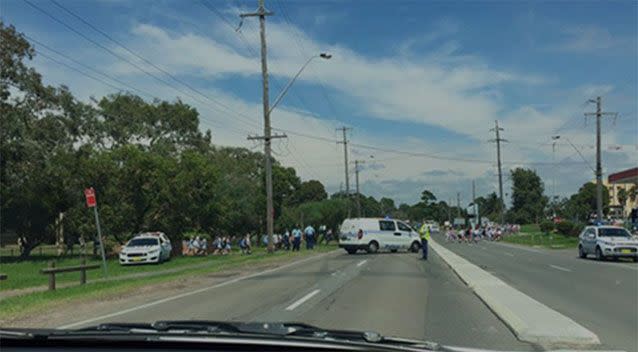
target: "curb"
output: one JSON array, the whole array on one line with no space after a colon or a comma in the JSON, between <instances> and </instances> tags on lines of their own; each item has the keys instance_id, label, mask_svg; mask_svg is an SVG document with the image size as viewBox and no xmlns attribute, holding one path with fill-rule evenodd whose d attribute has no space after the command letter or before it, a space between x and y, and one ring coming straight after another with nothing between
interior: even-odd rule
<instances>
[{"instance_id":1,"label":"curb","mask_svg":"<svg viewBox=\"0 0 638 352\"><path fill-rule=\"evenodd\" d=\"M432 240L430 246L496 315L513 331L519 340L542 345L588 346L600 344L600 340L594 333L567 317L539 302L510 286L498 278L475 265Z\"/></svg>"}]
</instances>

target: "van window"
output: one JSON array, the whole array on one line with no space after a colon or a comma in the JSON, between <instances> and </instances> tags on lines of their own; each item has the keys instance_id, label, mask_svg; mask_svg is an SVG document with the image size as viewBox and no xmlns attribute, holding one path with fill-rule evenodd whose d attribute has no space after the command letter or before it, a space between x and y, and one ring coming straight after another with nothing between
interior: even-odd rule
<instances>
[{"instance_id":1,"label":"van window","mask_svg":"<svg viewBox=\"0 0 638 352\"><path fill-rule=\"evenodd\" d=\"M395 231L396 229L394 221L382 220L379 221L379 226L381 231Z\"/></svg>"},{"instance_id":2,"label":"van window","mask_svg":"<svg viewBox=\"0 0 638 352\"><path fill-rule=\"evenodd\" d=\"M397 222L397 223L399 230L404 231L411 232L412 230L409 226L404 223L400 222Z\"/></svg>"}]
</instances>

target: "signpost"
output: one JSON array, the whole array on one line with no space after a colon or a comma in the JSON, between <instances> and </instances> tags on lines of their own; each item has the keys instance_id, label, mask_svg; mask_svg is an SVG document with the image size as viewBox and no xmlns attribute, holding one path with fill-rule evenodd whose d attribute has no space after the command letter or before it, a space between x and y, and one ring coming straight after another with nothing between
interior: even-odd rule
<instances>
[{"instance_id":1,"label":"signpost","mask_svg":"<svg viewBox=\"0 0 638 352\"><path fill-rule=\"evenodd\" d=\"M101 252L104 274L106 278L108 276L104 245L103 243L100 225L96 199L95 190L91 187L84 190L86 201L87 207L94 209L94 213L97 230L98 239Z\"/></svg>"}]
</instances>

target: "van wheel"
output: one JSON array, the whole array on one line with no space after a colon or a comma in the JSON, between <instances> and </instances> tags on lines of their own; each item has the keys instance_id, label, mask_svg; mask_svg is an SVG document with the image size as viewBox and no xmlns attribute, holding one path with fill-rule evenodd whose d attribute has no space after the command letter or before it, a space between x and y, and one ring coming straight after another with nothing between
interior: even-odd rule
<instances>
[{"instance_id":1,"label":"van wheel","mask_svg":"<svg viewBox=\"0 0 638 352\"><path fill-rule=\"evenodd\" d=\"M395 249L391 249L392 254L393 253L395 253L399 250Z\"/></svg>"},{"instance_id":2,"label":"van wheel","mask_svg":"<svg viewBox=\"0 0 638 352\"><path fill-rule=\"evenodd\" d=\"M596 260L601 261L605 260L605 257L604 257L600 248L601 247L596 247L595 254Z\"/></svg>"},{"instance_id":3,"label":"van wheel","mask_svg":"<svg viewBox=\"0 0 638 352\"><path fill-rule=\"evenodd\" d=\"M587 255L584 251L583 247L580 245L579 244L578 251L579 257L583 259L587 257Z\"/></svg>"},{"instance_id":4,"label":"van wheel","mask_svg":"<svg viewBox=\"0 0 638 352\"><path fill-rule=\"evenodd\" d=\"M353 248L347 248L346 250L348 254L355 254L357 251L357 249Z\"/></svg>"},{"instance_id":5,"label":"van wheel","mask_svg":"<svg viewBox=\"0 0 638 352\"><path fill-rule=\"evenodd\" d=\"M378 252L379 248L379 246L377 242L375 241L373 241L369 243L367 250L367 252L373 254Z\"/></svg>"},{"instance_id":6,"label":"van wheel","mask_svg":"<svg viewBox=\"0 0 638 352\"><path fill-rule=\"evenodd\" d=\"M420 249L420 245L417 241L413 242L410 248L410 251L414 253L417 253Z\"/></svg>"}]
</instances>

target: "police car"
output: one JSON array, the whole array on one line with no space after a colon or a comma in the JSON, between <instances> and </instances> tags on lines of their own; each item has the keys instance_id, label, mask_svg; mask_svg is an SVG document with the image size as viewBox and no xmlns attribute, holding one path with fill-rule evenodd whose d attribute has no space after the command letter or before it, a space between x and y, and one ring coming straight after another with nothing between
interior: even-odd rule
<instances>
[{"instance_id":1,"label":"police car","mask_svg":"<svg viewBox=\"0 0 638 352\"><path fill-rule=\"evenodd\" d=\"M353 254L360 250L364 250L368 253L375 253L381 250L389 250L393 252L400 250L408 250L416 253L420 248L420 239L418 233L403 221L386 218L350 218L344 220L339 229L339 247L345 249L349 254Z\"/></svg>"},{"instance_id":2,"label":"police car","mask_svg":"<svg viewBox=\"0 0 638 352\"><path fill-rule=\"evenodd\" d=\"M170 259L172 248L169 238L163 232L150 232L137 235L128 242L122 249L119 254L119 261L120 265L150 263L160 263Z\"/></svg>"},{"instance_id":3,"label":"police car","mask_svg":"<svg viewBox=\"0 0 638 352\"><path fill-rule=\"evenodd\" d=\"M578 252L580 258L586 258L588 254L594 254L597 260L604 260L608 258L615 258L624 257L631 258L635 261L638 260L638 239L632 236L626 229L616 226L588 226L580 233L579 238Z\"/></svg>"}]
</instances>

